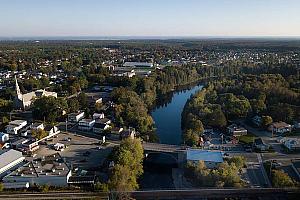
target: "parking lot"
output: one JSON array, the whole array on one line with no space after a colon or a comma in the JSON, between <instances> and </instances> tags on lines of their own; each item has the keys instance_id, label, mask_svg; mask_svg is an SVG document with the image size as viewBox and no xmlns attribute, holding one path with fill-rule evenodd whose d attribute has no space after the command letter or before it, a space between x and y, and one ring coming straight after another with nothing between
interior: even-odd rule
<instances>
[{"instance_id":1,"label":"parking lot","mask_svg":"<svg viewBox=\"0 0 300 200\"><path fill-rule=\"evenodd\" d=\"M91 138L71 133L60 133L57 137L49 140L44 144L40 145L40 149L35 152L36 157L40 157L50 155L59 152L62 157L63 157L75 167L79 166L84 169L95 169L100 166L101 166L103 162L112 150L112 145L103 146L99 144L99 139ZM61 151L54 150L53 145L57 143L65 144L66 148Z\"/></svg>"}]
</instances>

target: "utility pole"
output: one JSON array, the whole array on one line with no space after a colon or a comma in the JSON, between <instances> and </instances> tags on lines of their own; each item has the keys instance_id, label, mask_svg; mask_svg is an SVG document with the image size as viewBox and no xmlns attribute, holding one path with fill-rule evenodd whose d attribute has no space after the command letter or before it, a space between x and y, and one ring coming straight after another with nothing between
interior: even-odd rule
<instances>
[{"instance_id":1,"label":"utility pole","mask_svg":"<svg viewBox=\"0 0 300 200\"><path fill-rule=\"evenodd\" d=\"M65 129L67 133L67 117L65 123Z\"/></svg>"}]
</instances>

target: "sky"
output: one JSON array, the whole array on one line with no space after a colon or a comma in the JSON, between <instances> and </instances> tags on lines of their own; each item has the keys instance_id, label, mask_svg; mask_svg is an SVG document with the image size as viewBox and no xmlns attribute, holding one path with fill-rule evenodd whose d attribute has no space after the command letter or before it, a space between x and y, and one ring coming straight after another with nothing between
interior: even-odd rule
<instances>
[{"instance_id":1,"label":"sky","mask_svg":"<svg viewBox=\"0 0 300 200\"><path fill-rule=\"evenodd\" d=\"M300 37L300 0L0 0L0 36L5 37L50 36L293 36Z\"/></svg>"}]
</instances>

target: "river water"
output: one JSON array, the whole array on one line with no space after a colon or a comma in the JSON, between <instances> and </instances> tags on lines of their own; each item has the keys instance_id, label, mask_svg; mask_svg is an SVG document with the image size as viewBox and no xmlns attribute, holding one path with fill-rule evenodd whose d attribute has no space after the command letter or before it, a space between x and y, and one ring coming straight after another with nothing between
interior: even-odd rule
<instances>
[{"instance_id":1,"label":"river water","mask_svg":"<svg viewBox=\"0 0 300 200\"><path fill-rule=\"evenodd\" d=\"M156 131L159 137L160 143L169 144L173 144L177 145L182 143L181 120L181 114L183 110L184 106L186 102L190 97L192 95L199 90L201 90L203 86L201 85L197 85L195 86L188 86L183 89L174 92L167 95L163 101L159 103L159 105L153 110L151 114L155 122Z\"/></svg>"}]
</instances>

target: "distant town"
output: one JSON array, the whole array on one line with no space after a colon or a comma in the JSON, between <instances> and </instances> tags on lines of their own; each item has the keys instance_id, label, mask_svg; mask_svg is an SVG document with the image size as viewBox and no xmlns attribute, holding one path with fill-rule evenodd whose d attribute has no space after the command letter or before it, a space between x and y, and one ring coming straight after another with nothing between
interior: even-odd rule
<instances>
[{"instance_id":1,"label":"distant town","mask_svg":"<svg viewBox=\"0 0 300 200\"><path fill-rule=\"evenodd\" d=\"M236 39L181 39L153 40L50 40L0 41L0 199L18 198L18 193L28 193L32 199L42 199L39 195L53 192L52 197L63 198L65 194L92 199L99 195L105 199L112 199L113 194L123 199L166 199L183 196L192 198L200 195L205 199L215 199L221 197L246 198L268 197L268 199L298 197L300 185L300 40Z\"/></svg>"}]
</instances>

